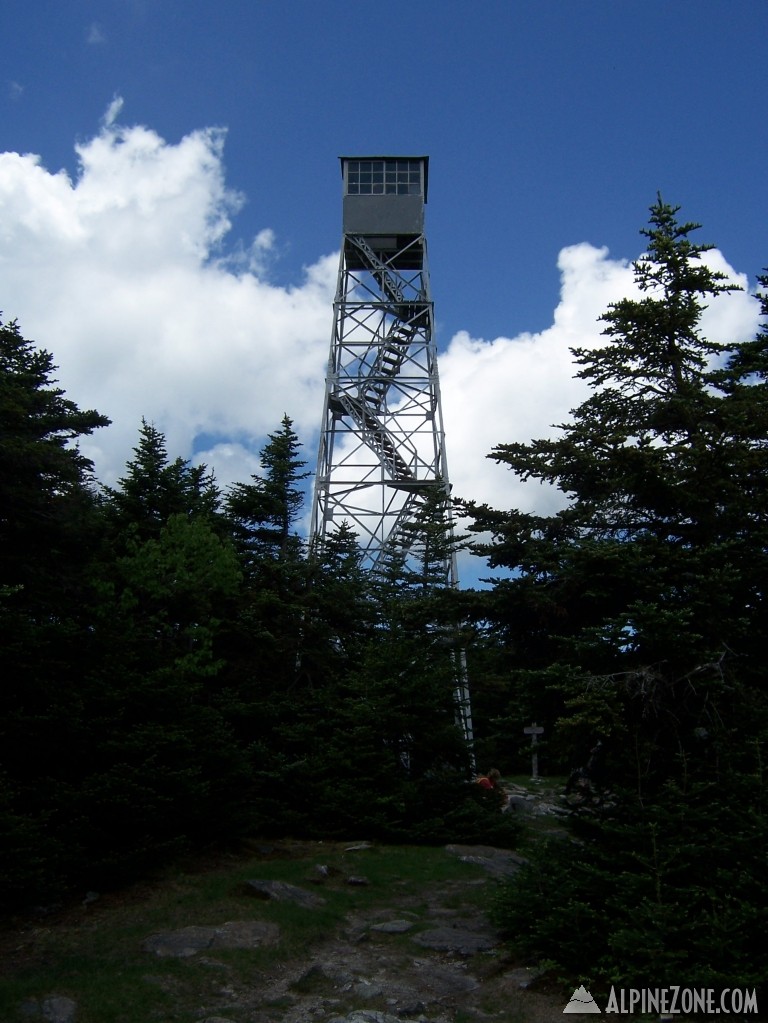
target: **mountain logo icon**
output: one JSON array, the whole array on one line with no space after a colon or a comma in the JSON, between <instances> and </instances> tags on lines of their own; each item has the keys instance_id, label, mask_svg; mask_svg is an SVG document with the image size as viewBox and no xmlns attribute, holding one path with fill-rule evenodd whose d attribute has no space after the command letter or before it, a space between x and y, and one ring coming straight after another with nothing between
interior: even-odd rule
<instances>
[{"instance_id":1,"label":"mountain logo icon","mask_svg":"<svg viewBox=\"0 0 768 1023\"><path fill-rule=\"evenodd\" d=\"M601 1011L590 993L582 984L574 993L564 1010L563 1013L582 1014L601 1014Z\"/></svg>"}]
</instances>

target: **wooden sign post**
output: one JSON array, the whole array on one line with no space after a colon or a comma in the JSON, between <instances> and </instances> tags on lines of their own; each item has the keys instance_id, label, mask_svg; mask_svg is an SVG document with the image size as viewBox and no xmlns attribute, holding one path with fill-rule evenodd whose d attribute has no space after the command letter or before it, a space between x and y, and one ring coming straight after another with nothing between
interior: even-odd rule
<instances>
[{"instance_id":1,"label":"wooden sign post","mask_svg":"<svg viewBox=\"0 0 768 1023\"><path fill-rule=\"evenodd\" d=\"M525 734L530 734L531 738L532 774L532 779L538 779L538 753L537 748L538 736L544 732L544 728L537 726L535 720L532 725L523 729Z\"/></svg>"}]
</instances>

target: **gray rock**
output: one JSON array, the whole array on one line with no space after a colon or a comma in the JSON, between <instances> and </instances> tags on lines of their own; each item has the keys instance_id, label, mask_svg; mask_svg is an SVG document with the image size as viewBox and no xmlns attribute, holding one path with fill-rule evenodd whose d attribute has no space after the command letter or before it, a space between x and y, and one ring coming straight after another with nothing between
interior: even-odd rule
<instances>
[{"instance_id":1,"label":"gray rock","mask_svg":"<svg viewBox=\"0 0 768 1023\"><path fill-rule=\"evenodd\" d=\"M358 998L367 1000L381 997L384 992L382 986L366 979L359 979L352 987L352 993Z\"/></svg>"},{"instance_id":2,"label":"gray rock","mask_svg":"<svg viewBox=\"0 0 768 1023\"><path fill-rule=\"evenodd\" d=\"M216 928L211 927L189 926L176 931L155 934L146 939L143 946L145 951L152 952L159 957L187 958L211 947Z\"/></svg>"},{"instance_id":3,"label":"gray rock","mask_svg":"<svg viewBox=\"0 0 768 1023\"><path fill-rule=\"evenodd\" d=\"M23 1003L21 1007L22 1014L31 1018L43 1019L49 1023L75 1023L77 1011L77 1003L65 996L52 995L40 1000L30 1000Z\"/></svg>"},{"instance_id":4,"label":"gray rock","mask_svg":"<svg viewBox=\"0 0 768 1023\"><path fill-rule=\"evenodd\" d=\"M328 1023L401 1023L401 1020L397 1017L381 1011L364 1009L360 1010L356 1010L346 1016L338 1016L331 1019Z\"/></svg>"},{"instance_id":5,"label":"gray rock","mask_svg":"<svg viewBox=\"0 0 768 1023\"><path fill-rule=\"evenodd\" d=\"M54 996L43 1001L42 1010L43 1018L51 1023L73 1023L76 1018L77 1010L77 1004L72 999L62 996Z\"/></svg>"},{"instance_id":6,"label":"gray rock","mask_svg":"<svg viewBox=\"0 0 768 1023\"><path fill-rule=\"evenodd\" d=\"M429 962L427 975L422 978L420 994L430 992L434 998L441 1000L461 994L477 991L480 987L480 982L470 973L464 970L458 970L450 964L437 964Z\"/></svg>"},{"instance_id":7,"label":"gray rock","mask_svg":"<svg viewBox=\"0 0 768 1023\"><path fill-rule=\"evenodd\" d=\"M188 958L206 950L218 948L256 948L276 943L279 935L279 928L273 923L262 921L235 921L216 926L191 926L174 931L152 935L144 941L143 949L160 957Z\"/></svg>"},{"instance_id":8,"label":"gray rock","mask_svg":"<svg viewBox=\"0 0 768 1023\"><path fill-rule=\"evenodd\" d=\"M286 882L271 880L263 880L254 879L243 882L243 892L258 898L283 902L288 901L293 902L306 908L317 908L325 904L325 899L304 889Z\"/></svg>"},{"instance_id":9,"label":"gray rock","mask_svg":"<svg viewBox=\"0 0 768 1023\"><path fill-rule=\"evenodd\" d=\"M497 945L493 935L487 932L466 930L452 927L440 927L424 931L414 936L413 941L424 947L444 951L451 951L465 955L493 949Z\"/></svg>"},{"instance_id":10,"label":"gray rock","mask_svg":"<svg viewBox=\"0 0 768 1023\"><path fill-rule=\"evenodd\" d=\"M495 876L503 876L513 873L526 862L524 858L511 850L499 849L494 847L482 846L448 845L445 850L450 854L457 856L462 862L471 863L482 867Z\"/></svg>"},{"instance_id":11,"label":"gray rock","mask_svg":"<svg viewBox=\"0 0 768 1023\"><path fill-rule=\"evenodd\" d=\"M423 1001L418 1000L411 1002L402 1004L395 1009L397 1016L401 1018L410 1017L417 1017L425 1013L426 1007Z\"/></svg>"},{"instance_id":12,"label":"gray rock","mask_svg":"<svg viewBox=\"0 0 768 1023\"><path fill-rule=\"evenodd\" d=\"M522 967L506 972L504 977L520 989L524 990L528 988L536 979L538 975L537 971L526 967Z\"/></svg>"},{"instance_id":13,"label":"gray rock","mask_svg":"<svg viewBox=\"0 0 768 1023\"><path fill-rule=\"evenodd\" d=\"M395 934L400 934L409 931L414 926L412 921L400 919L387 921L373 925L370 929L375 932Z\"/></svg>"},{"instance_id":14,"label":"gray rock","mask_svg":"<svg viewBox=\"0 0 768 1023\"><path fill-rule=\"evenodd\" d=\"M515 794L510 794L507 805L509 809L520 810L524 812L533 809L534 799L532 796L528 796Z\"/></svg>"},{"instance_id":15,"label":"gray rock","mask_svg":"<svg viewBox=\"0 0 768 1023\"><path fill-rule=\"evenodd\" d=\"M226 948L233 949L252 949L275 944L279 937L279 928L276 924L265 921L232 921L215 928L214 938L210 947L214 949Z\"/></svg>"}]
</instances>

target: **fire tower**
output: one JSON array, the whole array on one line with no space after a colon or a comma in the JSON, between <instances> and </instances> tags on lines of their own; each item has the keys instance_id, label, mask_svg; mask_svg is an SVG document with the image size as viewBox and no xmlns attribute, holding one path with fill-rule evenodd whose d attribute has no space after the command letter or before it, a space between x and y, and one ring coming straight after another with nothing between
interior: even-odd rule
<instances>
[{"instance_id":1,"label":"fire tower","mask_svg":"<svg viewBox=\"0 0 768 1023\"><path fill-rule=\"evenodd\" d=\"M342 157L343 197L343 233L315 488L312 537L321 540L326 532L346 519L358 535L366 567L375 569L386 547L407 542L405 527L431 490L449 491L424 228L424 206L427 199L428 157ZM456 583L455 565L452 558L445 568L446 584Z\"/></svg>"},{"instance_id":2,"label":"fire tower","mask_svg":"<svg viewBox=\"0 0 768 1023\"><path fill-rule=\"evenodd\" d=\"M427 201L428 157L340 157L343 186L343 231L316 477L311 531L313 542L322 542L326 533L346 520L358 535L365 567L375 571L386 551L398 550L405 558L412 554L414 531L408 528L430 498L439 497L448 530L452 531L445 444L424 225L424 207ZM471 740L469 700L464 682L457 687L458 712L465 736ZM452 550L444 557L443 582L450 587L458 584L455 555Z\"/></svg>"}]
</instances>

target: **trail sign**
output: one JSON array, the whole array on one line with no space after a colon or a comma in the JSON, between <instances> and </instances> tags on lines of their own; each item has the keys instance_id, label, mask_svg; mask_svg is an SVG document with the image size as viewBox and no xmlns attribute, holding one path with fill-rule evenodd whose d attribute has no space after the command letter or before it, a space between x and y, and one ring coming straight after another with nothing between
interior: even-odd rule
<instances>
[{"instance_id":1,"label":"trail sign","mask_svg":"<svg viewBox=\"0 0 768 1023\"><path fill-rule=\"evenodd\" d=\"M544 728L537 725L535 720L530 727L524 727L523 732L531 736L532 777L534 779L538 779L538 753L537 748L538 736L544 733Z\"/></svg>"}]
</instances>

